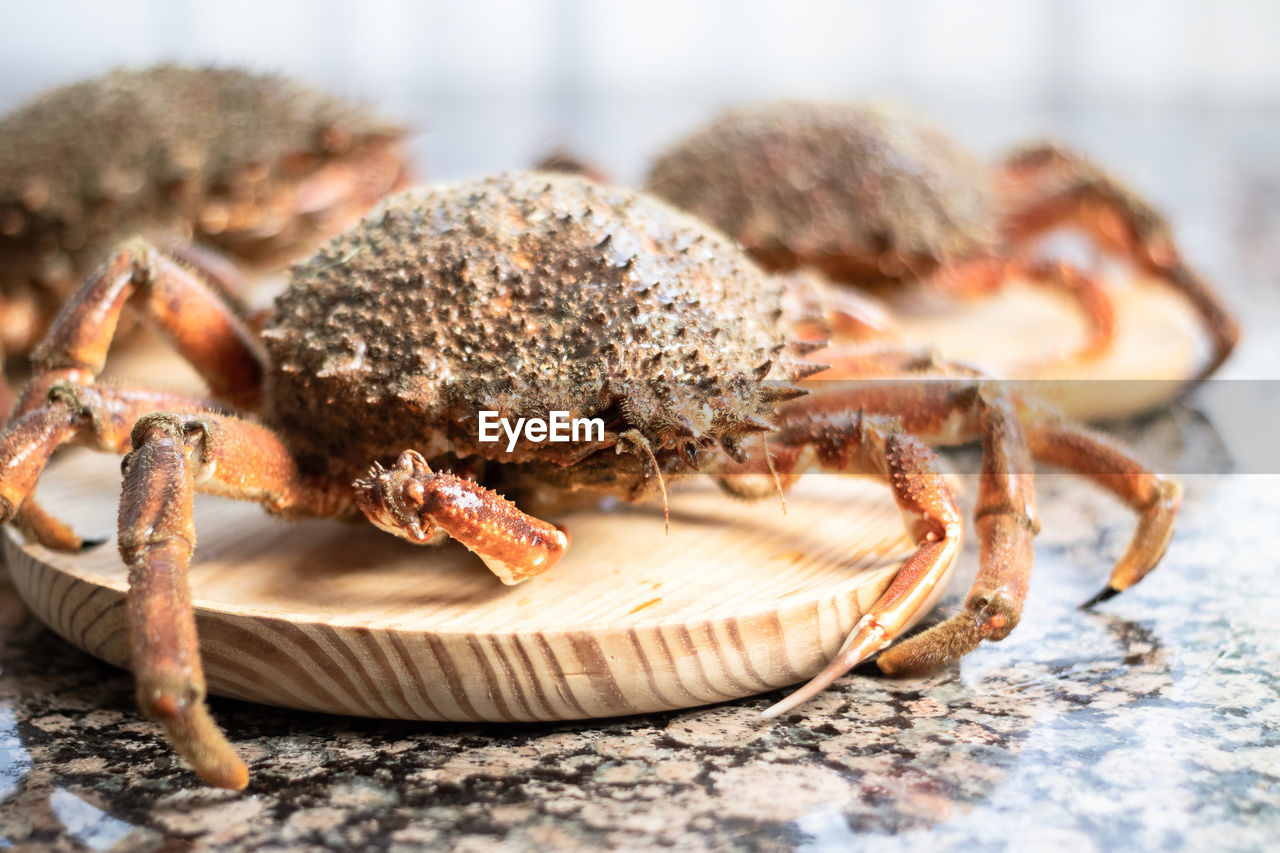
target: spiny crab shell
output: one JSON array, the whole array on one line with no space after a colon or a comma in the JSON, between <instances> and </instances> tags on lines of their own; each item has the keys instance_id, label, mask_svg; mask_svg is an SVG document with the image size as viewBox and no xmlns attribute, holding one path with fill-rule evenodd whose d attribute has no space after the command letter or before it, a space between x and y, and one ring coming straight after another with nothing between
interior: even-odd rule
<instances>
[{"instance_id":1,"label":"spiny crab shell","mask_svg":"<svg viewBox=\"0 0 1280 853\"><path fill-rule=\"evenodd\" d=\"M298 255L346 223L403 180L402 129L362 106L307 88L284 77L236 70L163 65L142 70L123 70L53 89L0 118L0 292L10 307L26 304L38 320L25 327L15 318L6 322L10 351L27 348L63 300L120 240L139 234L180 245L195 241L264 267Z\"/></svg>"},{"instance_id":2,"label":"spiny crab shell","mask_svg":"<svg viewBox=\"0 0 1280 853\"><path fill-rule=\"evenodd\" d=\"M522 441L508 454L504 445L477 443L477 411L492 410L511 419L567 410L571 417L602 417L612 429L640 431L665 469L680 468L674 451L687 441L736 453L736 442L761 428L779 398L765 380L793 378L798 362L788 348L779 282L762 272L728 238L655 198L561 174L515 173L472 182L412 190L392 197L293 271L291 287L281 296L263 334L274 363L267 392L273 420L308 467L335 475L362 473L370 459L393 459L406 447L418 448L429 459L448 453L508 463L501 468L565 490L589 486L630 497L653 482L651 462L637 454L620 455L610 442L575 460L566 460L561 446Z\"/></svg>"},{"instance_id":3,"label":"spiny crab shell","mask_svg":"<svg viewBox=\"0 0 1280 853\"><path fill-rule=\"evenodd\" d=\"M996 242L996 203L985 167L937 128L909 112L894 108L853 104L784 102L730 111L667 149L656 160L646 180L646 189L731 234L768 269L818 268L835 280L859 283L899 277L905 269L922 276L948 258L971 256Z\"/></svg>"}]
</instances>

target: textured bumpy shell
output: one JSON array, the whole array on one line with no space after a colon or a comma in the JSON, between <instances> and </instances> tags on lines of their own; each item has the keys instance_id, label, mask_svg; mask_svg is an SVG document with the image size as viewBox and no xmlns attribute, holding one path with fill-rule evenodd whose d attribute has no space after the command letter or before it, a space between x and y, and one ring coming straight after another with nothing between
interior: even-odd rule
<instances>
[{"instance_id":1,"label":"textured bumpy shell","mask_svg":"<svg viewBox=\"0 0 1280 853\"><path fill-rule=\"evenodd\" d=\"M394 195L295 271L264 334L276 366L269 390L275 420L304 458L332 472L354 471L413 447L431 458L447 452L534 467L563 459L564 445L522 443L509 455L502 444L477 444L477 411L488 409L512 419L563 410L575 417L603 417L612 435L637 428L660 456L677 442L682 417L707 444L751 430L743 421L773 410L761 396L762 374L785 377L795 364L781 346L780 284L762 273L736 246L705 225L648 196L565 175L519 173ZM644 473L650 462L608 451L596 456ZM582 480L591 466L575 465Z\"/></svg>"},{"instance_id":2,"label":"textured bumpy shell","mask_svg":"<svg viewBox=\"0 0 1280 853\"><path fill-rule=\"evenodd\" d=\"M359 106L307 89L282 77L238 71L161 66L139 71L120 71L52 90L0 119L0 290L8 300L33 294L46 303L65 296L119 239L139 233L182 241L195 239L241 257L272 264L319 236L298 225L299 204L315 203L317 215L335 199L299 199L287 189L333 161L358 156L366 144L386 147L404 132ZM398 169L397 153L383 152L379 167Z\"/></svg>"},{"instance_id":3,"label":"textured bumpy shell","mask_svg":"<svg viewBox=\"0 0 1280 853\"><path fill-rule=\"evenodd\" d=\"M728 112L670 148L654 162L645 188L725 230L768 267L786 269L801 264L822 268L837 279L889 278L904 267L922 273L943 259L971 255L995 241L993 203L986 173L980 164L933 126L906 112L858 105L783 103Z\"/></svg>"}]
</instances>

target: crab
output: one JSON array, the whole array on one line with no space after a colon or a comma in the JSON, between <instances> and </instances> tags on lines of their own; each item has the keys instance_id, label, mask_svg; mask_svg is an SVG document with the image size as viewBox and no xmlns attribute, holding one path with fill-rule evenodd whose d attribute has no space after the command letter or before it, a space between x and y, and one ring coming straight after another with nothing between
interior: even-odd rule
<instances>
[{"instance_id":1,"label":"crab","mask_svg":"<svg viewBox=\"0 0 1280 853\"><path fill-rule=\"evenodd\" d=\"M40 474L56 447L70 443L125 454L117 545L130 577L131 659L141 710L162 723L172 745L209 784L243 789L249 774L208 713L187 576L195 541L192 495L197 491L257 502L279 516L361 518L414 544L456 539L508 585L549 569L569 548L569 533L541 517L601 496L636 501L666 496L666 482L702 471L733 495L757 498L785 489L808 467L876 476L889 485L916 549L822 674L766 714L785 712L873 654L888 673L937 667L1009 632L1017 622L1031 565L1036 519L1028 454L1093 475L1139 512L1137 533L1098 600L1133 584L1154 567L1168 542L1178 503L1177 484L1150 473L1105 437L1059 420L1001 392L999 385L955 371L949 381L857 384L813 395L795 383L822 367L804 360L814 344L791 341L786 282L763 273L734 243L699 221L650 196L565 175L513 173L394 195L298 266L260 335L249 329L206 283L141 239L129 242L83 285L47 335L18 415L0 435L0 522L29 504ZM958 553L963 521L928 441L981 440L985 462L976 515L982 566L963 612L894 646L946 578ZM126 302L158 324L211 385L210 399L97 383L118 317ZM604 431L575 443L485 443L477 428L479 411L515 418L559 411L603 421ZM906 370L882 354L861 364L870 377Z\"/></svg>"},{"instance_id":2,"label":"crab","mask_svg":"<svg viewBox=\"0 0 1280 853\"><path fill-rule=\"evenodd\" d=\"M1201 376L1211 374L1228 357L1238 339L1238 326L1213 289L1183 261L1166 220L1136 193L1078 154L1047 142L1015 150L993 168L985 166L934 126L904 110L866 105L783 102L727 112L674 144L655 159L644 186L649 191L705 219L738 240L758 262L770 270L815 269L836 282L865 286L922 282L949 295L982 295L1016 277L1064 291L1077 301L1089 324L1090 334L1074 357L1083 361L1106 353L1116 329L1110 295L1091 275L1064 262L1046 260L1033 252L1033 240L1059 226L1076 226L1099 246L1185 295L1211 335L1213 350Z\"/></svg>"},{"instance_id":3,"label":"crab","mask_svg":"<svg viewBox=\"0 0 1280 853\"><path fill-rule=\"evenodd\" d=\"M230 69L197 69L163 65L142 70L120 70L48 91L0 119L0 355L25 355L40 338L63 302L122 239L142 233L230 288L237 288L237 269L225 261L228 257L256 269L268 269L305 254L407 180L401 128L361 107L277 76Z\"/></svg>"}]
</instances>

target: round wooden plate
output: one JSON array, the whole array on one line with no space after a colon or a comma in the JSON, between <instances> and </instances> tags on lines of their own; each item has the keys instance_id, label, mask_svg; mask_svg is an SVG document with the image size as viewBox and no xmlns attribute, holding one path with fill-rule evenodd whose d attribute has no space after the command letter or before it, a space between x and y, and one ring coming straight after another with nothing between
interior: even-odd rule
<instances>
[{"instance_id":1,"label":"round wooden plate","mask_svg":"<svg viewBox=\"0 0 1280 853\"><path fill-rule=\"evenodd\" d=\"M1062 294L1046 288L1014 282L986 299L941 302L921 293L905 293L889 303L908 345L934 348L944 356L976 365L993 375L1012 380L1028 380L1021 387L1050 402L1074 419L1089 420L1125 418L1156 408L1174 398L1208 363L1212 345L1197 314L1182 295L1154 279L1116 277L1106 281L1116 314L1116 336L1112 348L1097 359L1083 360L1071 357L1085 341L1088 330L1078 306Z\"/></svg>"},{"instance_id":2,"label":"round wooden plate","mask_svg":"<svg viewBox=\"0 0 1280 853\"><path fill-rule=\"evenodd\" d=\"M456 544L430 549L404 543L363 523L273 520L257 506L200 495L195 510L198 538L192 581L202 651L211 693L285 707L385 718L511 721L578 719L690 707L749 695L803 681L833 655L860 615L880 595L911 548L888 490L875 482L817 474L804 479L788 498L785 516L777 499L748 504L723 495L707 481L672 494L670 535L664 535L661 507L576 512L557 519L571 529L572 549L553 570L516 587L504 587L476 558ZM126 573L113 541L83 554L66 554L23 543L20 535L5 527L5 551L14 584L33 611L60 636L113 665L127 666ZM46 507L88 536L113 537L120 484L119 458L79 451L63 456L46 473L37 492Z\"/></svg>"}]
</instances>

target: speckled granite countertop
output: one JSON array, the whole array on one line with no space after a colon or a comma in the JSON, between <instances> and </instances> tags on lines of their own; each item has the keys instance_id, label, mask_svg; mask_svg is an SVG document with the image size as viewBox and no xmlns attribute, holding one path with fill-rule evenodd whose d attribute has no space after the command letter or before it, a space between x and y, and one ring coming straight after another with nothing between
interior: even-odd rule
<instances>
[{"instance_id":1,"label":"speckled granite countertop","mask_svg":"<svg viewBox=\"0 0 1280 853\"><path fill-rule=\"evenodd\" d=\"M774 725L756 716L777 694L704 709L601 722L535 726L405 724L319 716L214 700L215 713L252 767L253 785L242 795L200 787L134 710L130 677L79 653L29 621L9 589L0 591L0 843L66 850L314 847L484 850L644 848L835 850L872 842L878 849L996 849L1033 844L1039 849L1274 849L1280 842L1280 582L1277 578L1280 469L1236 459L1236 474L1196 473L1218 468L1195 461L1222 455L1214 418L1194 396L1181 406L1118 431L1157 464L1185 470L1186 501L1176 537L1161 570L1142 586L1087 614L1074 606L1096 590L1132 525L1125 510L1077 479L1049 474L1039 478L1044 530L1037 543L1037 570L1023 623L1012 636L929 678L899 681L856 675ZM1227 282L1233 302L1250 305L1247 341L1227 376L1275 377L1280 267L1280 116L1249 116L1208 124L1174 116L1166 125L1208 127L1208 136L1179 136L1167 126L1127 126L1135 145L1151 143L1175 186L1163 196L1192 240L1191 254ZM1110 125L1099 119L1076 137L1107 134ZM1215 175L1208 211L1197 196Z\"/></svg>"}]
</instances>

